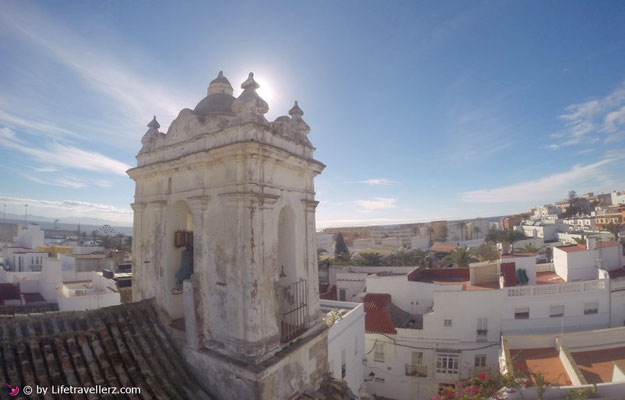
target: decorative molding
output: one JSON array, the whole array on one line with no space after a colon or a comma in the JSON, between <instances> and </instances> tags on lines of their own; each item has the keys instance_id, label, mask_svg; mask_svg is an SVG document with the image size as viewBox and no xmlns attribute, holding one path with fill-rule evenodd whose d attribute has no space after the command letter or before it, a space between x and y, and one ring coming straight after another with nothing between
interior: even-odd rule
<instances>
[{"instance_id":1,"label":"decorative molding","mask_svg":"<svg viewBox=\"0 0 625 400\"><path fill-rule=\"evenodd\" d=\"M133 202L135 203L131 203L130 205L134 212L140 212L144 211L147 205L145 202Z\"/></svg>"}]
</instances>

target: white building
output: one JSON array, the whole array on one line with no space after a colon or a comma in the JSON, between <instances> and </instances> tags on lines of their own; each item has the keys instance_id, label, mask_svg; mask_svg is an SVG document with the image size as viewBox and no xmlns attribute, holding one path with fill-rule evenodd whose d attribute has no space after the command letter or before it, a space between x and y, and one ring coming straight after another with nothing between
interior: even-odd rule
<instances>
[{"instance_id":1,"label":"white building","mask_svg":"<svg viewBox=\"0 0 625 400\"><path fill-rule=\"evenodd\" d=\"M31 249L35 249L39 246L44 246L44 233L38 225L34 224L30 224L27 228L23 228L19 234L13 240L16 245L22 247Z\"/></svg>"},{"instance_id":2,"label":"white building","mask_svg":"<svg viewBox=\"0 0 625 400\"><path fill-rule=\"evenodd\" d=\"M335 241L333 237L333 234L320 232L316 232L317 244L317 249L321 249L325 250L329 254L333 254L335 246Z\"/></svg>"},{"instance_id":3,"label":"white building","mask_svg":"<svg viewBox=\"0 0 625 400\"><path fill-rule=\"evenodd\" d=\"M524 370L541 375L550 386L545 389L543 400L562 399L573 389L595 386L602 399L621 399L625 390L625 327L616 328L560 334L513 336L503 336L501 341L500 364L502 371L513 373L522 379ZM538 398L535 387L526 388L521 385L505 397L510 400L534 400Z\"/></svg>"},{"instance_id":4,"label":"white building","mask_svg":"<svg viewBox=\"0 0 625 400\"><path fill-rule=\"evenodd\" d=\"M41 270L37 272L16 272L0 270L0 282L18 284L22 294L40 298L46 303L58 304L59 311L71 311L92 309L121 304L120 292L117 283L112 279L105 278L102 273L92 271L79 273L76 280L77 274L63 271L61 261L55 258L45 257L43 261Z\"/></svg>"},{"instance_id":5,"label":"white building","mask_svg":"<svg viewBox=\"0 0 625 400\"><path fill-rule=\"evenodd\" d=\"M612 201L612 205L616 205L625 204L625 191L618 192L614 191L611 195Z\"/></svg>"},{"instance_id":6,"label":"white building","mask_svg":"<svg viewBox=\"0 0 625 400\"><path fill-rule=\"evenodd\" d=\"M560 220L549 223L542 221L525 221L521 224L520 228L525 234L529 238L539 238L545 241L553 241L557 240L557 232L560 232L568 230L568 226L566 229Z\"/></svg>"},{"instance_id":7,"label":"white building","mask_svg":"<svg viewBox=\"0 0 625 400\"><path fill-rule=\"evenodd\" d=\"M568 225L568 231L574 232L579 231L594 231L596 226L596 216L578 216L576 217L571 217L563 219L562 222L566 225Z\"/></svg>"},{"instance_id":8,"label":"white building","mask_svg":"<svg viewBox=\"0 0 625 400\"><path fill-rule=\"evenodd\" d=\"M362 239L354 239L353 242L353 248L358 250L359 249L370 249L374 247L375 247L375 239L373 238L364 238Z\"/></svg>"},{"instance_id":9,"label":"white building","mask_svg":"<svg viewBox=\"0 0 625 400\"><path fill-rule=\"evenodd\" d=\"M618 321L625 320L625 296L617 296L625 285L617 279L623 269L598 270L593 262L586 265L584 274L569 273L564 276L559 275L552 264L536 264L536 256L513 254L494 262L473 263L469 268L435 269L417 269L408 274L386 276L373 274L367 277L366 287L367 293L364 297L366 315L367 361L365 377L374 372L374 378L367 381L367 391L385 397L396 399L430 399L442 385L456 385L460 381L482 372L497 371L499 367L500 335L541 334L608 328ZM572 258L567 270L574 270L577 264ZM578 276L579 281L572 281L572 276Z\"/></svg>"},{"instance_id":10,"label":"white building","mask_svg":"<svg viewBox=\"0 0 625 400\"><path fill-rule=\"evenodd\" d=\"M320 305L322 312L326 313L326 321L330 327L328 335L328 352L329 372L332 377L345 380L353 393L358 394L364 390L364 367L363 363L365 340L365 320L364 307L362 303L345 302L339 301L321 300Z\"/></svg>"},{"instance_id":11,"label":"white building","mask_svg":"<svg viewBox=\"0 0 625 400\"><path fill-rule=\"evenodd\" d=\"M532 220L552 220L557 219L558 213L558 209L554 205L550 204L539 206L533 209L530 218Z\"/></svg>"},{"instance_id":12,"label":"white building","mask_svg":"<svg viewBox=\"0 0 625 400\"><path fill-rule=\"evenodd\" d=\"M578 244L555 247L553 251L553 262L556 273L567 281L575 281L593 279L597 278L597 269L602 269L606 271L611 271L619 269L625 264L622 253L620 244L616 242L597 242L595 237L586 237L587 245L582 245Z\"/></svg>"},{"instance_id":13,"label":"white building","mask_svg":"<svg viewBox=\"0 0 625 400\"><path fill-rule=\"evenodd\" d=\"M417 235L419 236L415 236L411 237L411 248L414 249L419 249L425 252L428 248L429 250L430 243L430 239L428 235Z\"/></svg>"}]
</instances>

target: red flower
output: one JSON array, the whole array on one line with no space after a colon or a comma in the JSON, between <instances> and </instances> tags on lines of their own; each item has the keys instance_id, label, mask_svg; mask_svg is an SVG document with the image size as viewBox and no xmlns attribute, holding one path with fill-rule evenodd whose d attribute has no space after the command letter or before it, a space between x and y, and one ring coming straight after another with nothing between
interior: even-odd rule
<instances>
[{"instance_id":1,"label":"red flower","mask_svg":"<svg viewBox=\"0 0 625 400\"><path fill-rule=\"evenodd\" d=\"M480 377L480 380L484 381L486 378L486 373L481 373L479 377Z\"/></svg>"}]
</instances>

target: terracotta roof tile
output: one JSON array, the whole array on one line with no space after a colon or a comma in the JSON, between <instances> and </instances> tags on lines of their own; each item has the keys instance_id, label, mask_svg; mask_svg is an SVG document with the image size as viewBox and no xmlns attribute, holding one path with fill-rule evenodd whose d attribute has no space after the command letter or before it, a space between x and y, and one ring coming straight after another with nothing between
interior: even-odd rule
<instances>
[{"instance_id":1,"label":"terracotta roof tile","mask_svg":"<svg viewBox=\"0 0 625 400\"><path fill-rule=\"evenodd\" d=\"M4 300L21 300L21 298L19 286L13 284L7 283L0 283L0 302Z\"/></svg>"},{"instance_id":2,"label":"terracotta roof tile","mask_svg":"<svg viewBox=\"0 0 625 400\"><path fill-rule=\"evenodd\" d=\"M596 248L603 248L617 246L620 244L614 241L606 241L604 242L597 242L596 244Z\"/></svg>"},{"instance_id":3,"label":"terracotta roof tile","mask_svg":"<svg viewBox=\"0 0 625 400\"><path fill-rule=\"evenodd\" d=\"M391 303L391 294L383 294L369 293L364 296L363 300L365 312L365 331L369 333L379 333L396 334L397 332L390 317L384 308Z\"/></svg>"},{"instance_id":4,"label":"terracotta roof tile","mask_svg":"<svg viewBox=\"0 0 625 400\"><path fill-rule=\"evenodd\" d=\"M577 244L573 245L560 246L556 247L556 248L568 253L582 251L586 251L587 249L585 245Z\"/></svg>"},{"instance_id":5,"label":"terracotta roof tile","mask_svg":"<svg viewBox=\"0 0 625 400\"><path fill-rule=\"evenodd\" d=\"M169 339L157 316L152 300L88 311L48 313L41 315L31 315L27 318L0 317L0 367L12 385L60 385L83 386L101 385L108 386L139 386L142 394L128 397L138 399L193 399L197 398L210 399L206 393L189 373L182 358Z\"/></svg>"}]
</instances>

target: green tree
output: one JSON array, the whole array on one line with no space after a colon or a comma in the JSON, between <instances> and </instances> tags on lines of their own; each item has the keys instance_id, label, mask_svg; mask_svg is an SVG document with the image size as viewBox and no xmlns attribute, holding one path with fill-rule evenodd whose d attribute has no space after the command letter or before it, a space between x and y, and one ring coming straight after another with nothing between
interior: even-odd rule
<instances>
[{"instance_id":1,"label":"green tree","mask_svg":"<svg viewBox=\"0 0 625 400\"><path fill-rule=\"evenodd\" d=\"M356 258L360 258L359 263L360 265L367 266L378 266L382 265L382 257L383 256L378 253L365 252L358 255Z\"/></svg>"},{"instance_id":2,"label":"green tree","mask_svg":"<svg viewBox=\"0 0 625 400\"><path fill-rule=\"evenodd\" d=\"M100 234L97 230L93 230L90 234L91 239L94 245L98 245L100 241Z\"/></svg>"},{"instance_id":3,"label":"green tree","mask_svg":"<svg viewBox=\"0 0 625 400\"><path fill-rule=\"evenodd\" d=\"M116 234L116 231L109 225L104 225L99 229L101 246L102 246L107 249L113 248L114 246L114 241L113 239Z\"/></svg>"},{"instance_id":4,"label":"green tree","mask_svg":"<svg viewBox=\"0 0 625 400\"><path fill-rule=\"evenodd\" d=\"M613 234L615 242L616 241L618 241L620 231L622 227L622 224L618 224L611 222L605 228L605 230Z\"/></svg>"},{"instance_id":5,"label":"green tree","mask_svg":"<svg viewBox=\"0 0 625 400\"><path fill-rule=\"evenodd\" d=\"M520 249L522 251L520 252L529 253L537 253L541 250L530 243L524 247Z\"/></svg>"},{"instance_id":6,"label":"green tree","mask_svg":"<svg viewBox=\"0 0 625 400\"><path fill-rule=\"evenodd\" d=\"M420 250L415 250L416 264L417 265L423 268L432 268L433 264L433 261L432 254L429 250L424 252Z\"/></svg>"},{"instance_id":7,"label":"green tree","mask_svg":"<svg viewBox=\"0 0 625 400\"><path fill-rule=\"evenodd\" d=\"M548 262L552 262L553 256L553 247L549 246L548 245L545 249L545 255L547 259Z\"/></svg>"},{"instance_id":8,"label":"green tree","mask_svg":"<svg viewBox=\"0 0 625 400\"><path fill-rule=\"evenodd\" d=\"M470 263L478 261L477 257L476 257L472 251L465 247L460 247L451 251L448 255L443 258L443 262L447 267L451 267L455 265L459 268L468 267Z\"/></svg>"},{"instance_id":9,"label":"green tree","mask_svg":"<svg viewBox=\"0 0 625 400\"><path fill-rule=\"evenodd\" d=\"M573 237L572 239L578 244L585 245L586 243L586 239L582 238Z\"/></svg>"},{"instance_id":10,"label":"green tree","mask_svg":"<svg viewBox=\"0 0 625 400\"><path fill-rule=\"evenodd\" d=\"M499 259L500 255L499 251L497 247L494 243L487 243L489 242L481 244L476 251L477 258L481 261L493 261Z\"/></svg>"},{"instance_id":11,"label":"green tree","mask_svg":"<svg viewBox=\"0 0 625 400\"><path fill-rule=\"evenodd\" d=\"M341 255L349 254L349 251L343 237L342 233L339 232L336 239L335 250L334 255L335 253L335 258L339 257L340 259Z\"/></svg>"}]
</instances>

